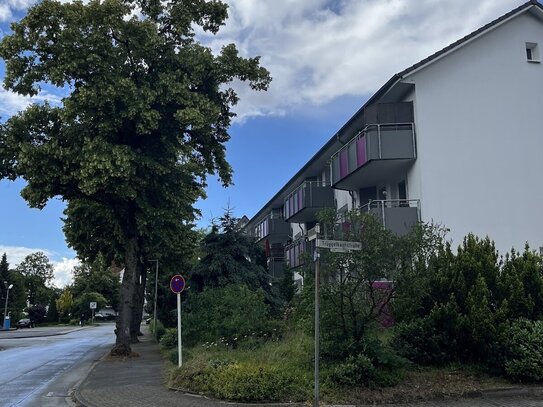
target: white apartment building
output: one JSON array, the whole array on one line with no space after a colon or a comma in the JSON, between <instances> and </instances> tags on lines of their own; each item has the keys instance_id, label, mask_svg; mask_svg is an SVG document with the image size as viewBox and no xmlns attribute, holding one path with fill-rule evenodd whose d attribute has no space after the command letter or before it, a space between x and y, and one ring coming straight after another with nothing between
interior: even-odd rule
<instances>
[{"instance_id":1,"label":"white apartment building","mask_svg":"<svg viewBox=\"0 0 543 407\"><path fill-rule=\"evenodd\" d=\"M292 267L298 266L300 253L307 250L304 233L315 224L317 211L327 206L342 210L360 207L375 214L388 229L401 234L418 221L438 223L450 229L449 236L455 248L470 231L480 237L489 236L503 255L513 247L521 251L527 241L534 250L543 250L543 63L543 5L533 0L526 3L394 76L374 94L249 222L245 228L262 241L267 250L271 275L280 276L285 259Z\"/></svg>"}]
</instances>

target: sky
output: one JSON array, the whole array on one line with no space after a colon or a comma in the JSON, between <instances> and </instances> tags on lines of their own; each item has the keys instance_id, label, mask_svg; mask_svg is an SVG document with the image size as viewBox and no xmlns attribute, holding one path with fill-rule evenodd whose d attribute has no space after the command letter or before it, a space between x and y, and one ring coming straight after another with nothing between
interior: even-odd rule
<instances>
[{"instance_id":1,"label":"sky","mask_svg":"<svg viewBox=\"0 0 543 407\"><path fill-rule=\"evenodd\" d=\"M268 92L255 92L242 84L234 84L241 101L234 109L237 116L230 130L231 139L227 144L227 158L234 170L233 185L225 189L213 176L208 180L207 197L196 204L203 214L197 225L205 228L229 206L236 216L253 216L391 76L444 47L521 4L518 0L229 0L229 19L216 36L198 32L198 39L217 53L226 44L235 43L243 57L261 56L261 64L269 70L273 79ZM19 195L24 181L9 182L0 180L0 254L6 252L11 268L31 253L42 250L55 266L55 284L61 287L71 282L73 267L78 264L75 252L67 246L62 231L63 202L54 199L42 210L30 209ZM0 117L4 120L33 103L49 100L61 103L62 91L49 88L33 99L17 95L0 88ZM0 0L0 38L10 34L10 23L23 17L36 0ZM4 78L5 66L0 59L0 79Z\"/></svg>"}]
</instances>

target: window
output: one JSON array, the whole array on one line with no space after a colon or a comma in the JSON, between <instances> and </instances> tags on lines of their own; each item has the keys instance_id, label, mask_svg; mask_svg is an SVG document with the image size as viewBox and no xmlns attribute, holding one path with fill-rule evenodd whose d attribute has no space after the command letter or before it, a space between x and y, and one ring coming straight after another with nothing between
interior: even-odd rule
<instances>
[{"instance_id":1,"label":"window","mask_svg":"<svg viewBox=\"0 0 543 407\"><path fill-rule=\"evenodd\" d=\"M526 55L527 61L532 62L540 62L538 43L528 42L526 44Z\"/></svg>"}]
</instances>

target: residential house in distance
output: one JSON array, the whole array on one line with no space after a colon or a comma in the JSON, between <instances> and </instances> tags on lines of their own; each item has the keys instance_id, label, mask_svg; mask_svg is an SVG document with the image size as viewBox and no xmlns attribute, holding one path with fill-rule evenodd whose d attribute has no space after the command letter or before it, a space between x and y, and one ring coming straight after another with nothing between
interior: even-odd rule
<instances>
[{"instance_id":1,"label":"residential house in distance","mask_svg":"<svg viewBox=\"0 0 543 407\"><path fill-rule=\"evenodd\" d=\"M267 250L272 277L280 275L284 261L294 268L300 264L300 254L309 249L304 234L316 223L316 214L321 208L330 207L343 211L358 207L373 213L391 230L401 234L418 221L439 223L449 228L454 248L469 233L492 238L502 254L514 247L522 250L526 241L534 249L543 251L543 66L541 62L543 42L543 6L534 0L526 3L414 65L391 77L271 199L247 224L246 229L260 240Z\"/></svg>"}]
</instances>

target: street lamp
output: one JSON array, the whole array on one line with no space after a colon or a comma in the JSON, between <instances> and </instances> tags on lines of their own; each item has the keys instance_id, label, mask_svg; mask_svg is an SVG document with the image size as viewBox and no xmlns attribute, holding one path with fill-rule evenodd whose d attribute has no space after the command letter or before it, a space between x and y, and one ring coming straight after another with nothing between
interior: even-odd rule
<instances>
[{"instance_id":1,"label":"street lamp","mask_svg":"<svg viewBox=\"0 0 543 407\"><path fill-rule=\"evenodd\" d=\"M155 336L155 338L158 342L157 333L157 329L156 325L157 321L157 297L158 277L158 272L159 264L158 260L149 260L149 262L156 262L155 279L154 301L153 323L153 327Z\"/></svg>"},{"instance_id":2,"label":"street lamp","mask_svg":"<svg viewBox=\"0 0 543 407\"><path fill-rule=\"evenodd\" d=\"M4 284L7 288L5 303L4 315L3 326L5 329L6 325L7 310L8 304L9 291L13 286L13 284L8 285L7 281L4 281Z\"/></svg>"}]
</instances>

